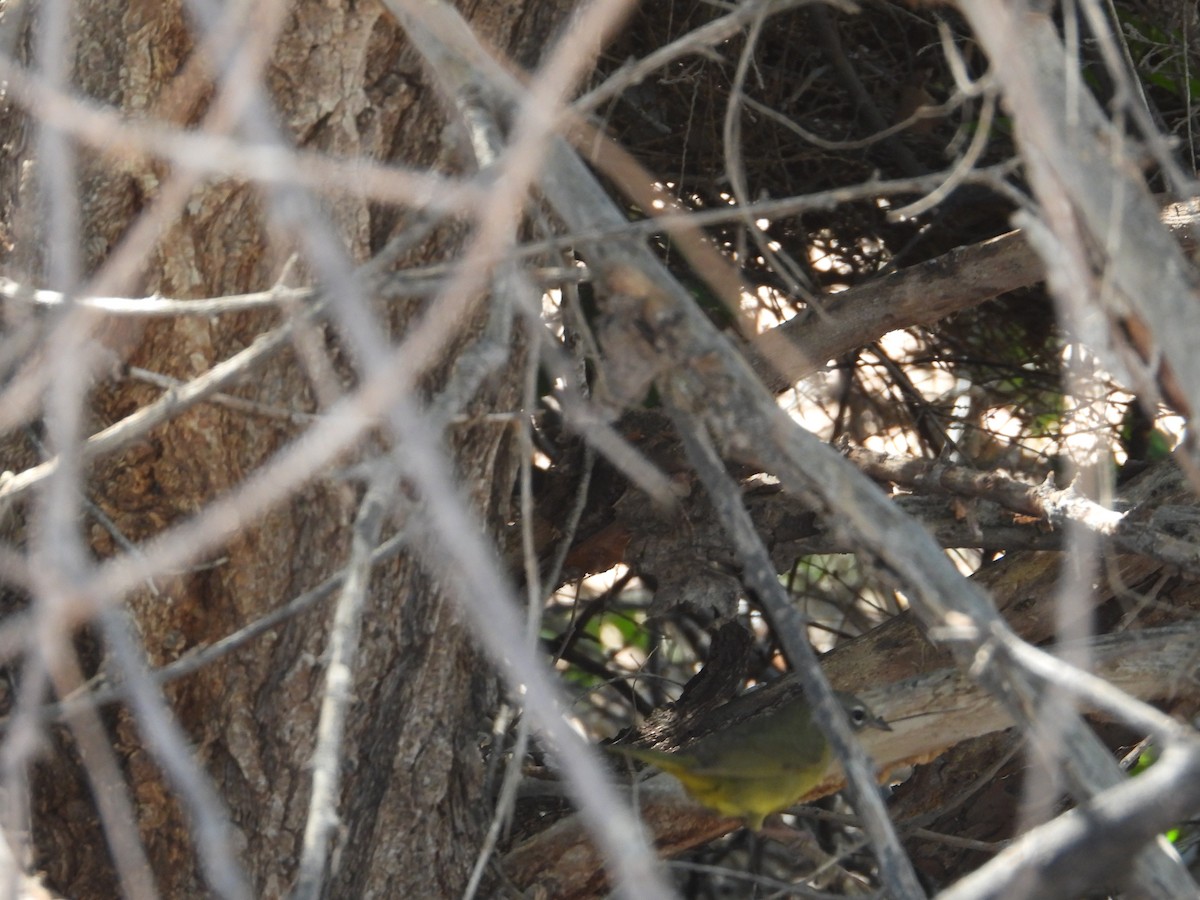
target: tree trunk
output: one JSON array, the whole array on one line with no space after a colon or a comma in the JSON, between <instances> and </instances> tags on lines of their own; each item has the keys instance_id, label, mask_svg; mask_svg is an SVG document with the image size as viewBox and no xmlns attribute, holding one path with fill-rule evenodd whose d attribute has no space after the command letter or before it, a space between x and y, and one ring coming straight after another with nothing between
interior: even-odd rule
<instances>
[{"instance_id":1,"label":"tree trunk","mask_svg":"<svg viewBox=\"0 0 1200 900\"><path fill-rule=\"evenodd\" d=\"M221 6L217 54L205 51L196 9L175 3L129 5L83 0L71 8L70 90L120 114L130 127L151 124L258 140L275 127L303 153L446 169L462 162L446 143L440 103L394 19L377 2L268 4ZM462 892L491 809L482 788L480 738L489 728L498 682L448 595L407 554L374 568L347 722L330 897L457 896ZM287 192L231 177L198 178L155 155L76 144L80 267L87 287L112 295L199 298L266 289L281 279L306 283L313 234L283 215ZM326 602L165 689L169 701L230 814L254 896L283 897L295 877L308 810L315 729L323 694L330 605ZM316 481L243 529L205 564L147 585L128 601L150 662L159 666L236 631L343 569L360 494L358 482L333 477ZM294 419L199 403L117 454L99 458L87 472L86 495L114 526L89 517L85 533L95 556L104 559L185 519L250 476L302 431ZM98 337L119 354L93 389L85 427L94 433L155 400L161 391L125 374L142 369L187 381L249 345L280 319L272 310L106 323ZM77 898L115 896L120 889L70 729L57 725L32 774L32 864L56 890ZM107 708L103 719L118 753L157 890L165 897L209 896L188 823L126 706ZM27 94L6 119L1 177L6 273L39 287L71 288L52 281L54 242L67 240L46 216L49 164ZM314 323L286 350L228 392L283 413L318 413L356 380L356 363L332 327ZM485 422L447 432L462 489L493 536L507 523L517 454L507 425ZM407 214L342 184L318 199L348 258L362 263L409 221ZM473 27L522 63L543 44L565 3L470 3ZM467 414L517 408L522 360L515 348L505 367L471 402ZM22 28L31 68L47 64L38 45L52 13L47 3ZM378 319L396 338L421 310L416 301L377 306ZM5 445L5 468L20 471L40 455L29 430ZM75 640L86 675L105 670L105 649L90 631ZM449 258L456 230L443 228L405 260ZM422 386L434 392L455 362L449 353ZM457 350L470 346L473 324L464 323ZM293 251L300 265L283 274Z\"/></svg>"}]
</instances>

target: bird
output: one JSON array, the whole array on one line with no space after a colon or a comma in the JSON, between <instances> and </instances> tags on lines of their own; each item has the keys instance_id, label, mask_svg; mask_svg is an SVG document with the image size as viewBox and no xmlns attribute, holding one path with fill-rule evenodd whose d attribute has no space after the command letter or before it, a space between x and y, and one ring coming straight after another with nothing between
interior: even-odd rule
<instances>
[{"instance_id":1,"label":"bird","mask_svg":"<svg viewBox=\"0 0 1200 900\"><path fill-rule=\"evenodd\" d=\"M664 751L610 744L609 751L652 765L676 777L695 801L719 814L742 819L751 830L760 830L767 816L791 806L822 780L833 755L825 733L813 717L811 707L802 695L795 697L772 712L746 719L725 730L708 734L680 751ZM892 728L853 693L834 692L855 731L870 727L891 732Z\"/></svg>"}]
</instances>

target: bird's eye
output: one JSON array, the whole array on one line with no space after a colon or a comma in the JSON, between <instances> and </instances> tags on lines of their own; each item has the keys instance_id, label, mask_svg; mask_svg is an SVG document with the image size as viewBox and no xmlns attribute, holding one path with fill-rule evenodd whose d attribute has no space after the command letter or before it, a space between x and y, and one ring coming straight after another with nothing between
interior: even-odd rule
<instances>
[{"instance_id":1,"label":"bird's eye","mask_svg":"<svg viewBox=\"0 0 1200 900\"><path fill-rule=\"evenodd\" d=\"M851 724L856 728L860 728L866 724L867 718L866 709L860 706L854 706L849 711L849 716Z\"/></svg>"}]
</instances>

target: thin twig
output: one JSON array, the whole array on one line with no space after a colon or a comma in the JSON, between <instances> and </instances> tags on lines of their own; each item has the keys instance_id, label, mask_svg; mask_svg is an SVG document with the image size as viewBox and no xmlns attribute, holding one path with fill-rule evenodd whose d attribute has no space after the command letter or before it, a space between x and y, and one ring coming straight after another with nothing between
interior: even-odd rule
<instances>
[{"instance_id":1,"label":"thin twig","mask_svg":"<svg viewBox=\"0 0 1200 900\"><path fill-rule=\"evenodd\" d=\"M239 412L254 416L280 420L292 425L312 424L319 416L298 410L287 410L239 397L223 393L215 393L208 398L208 402ZM185 387L188 382L138 367L130 366L125 371L130 378L170 391L179 391Z\"/></svg>"},{"instance_id":2,"label":"thin twig","mask_svg":"<svg viewBox=\"0 0 1200 900\"><path fill-rule=\"evenodd\" d=\"M157 427L244 377L286 346L291 336L294 325L288 322L258 336L248 347L214 366L206 373L184 384L175 390L169 390L157 400L111 426L89 437L80 449L81 460L86 461L125 448ZM52 475L60 464L60 458L55 456L45 462L16 474L0 485L0 501L15 498Z\"/></svg>"},{"instance_id":3,"label":"thin twig","mask_svg":"<svg viewBox=\"0 0 1200 900\"><path fill-rule=\"evenodd\" d=\"M747 23L767 13L772 14L784 12L796 7L809 4L812 0L752 0L740 4L728 14L691 31L673 42L650 53L636 62L619 70L598 86L575 100L572 106L574 112L585 115L634 86L638 85L655 72L666 67L681 57L706 52L741 31ZM842 11L850 11L853 4L840 0L837 4Z\"/></svg>"},{"instance_id":4,"label":"thin twig","mask_svg":"<svg viewBox=\"0 0 1200 900\"><path fill-rule=\"evenodd\" d=\"M398 486L396 469L389 459L380 462L364 496L353 528L351 550L341 594L330 629L326 664L326 680L317 729L317 739L312 758L313 777L301 857L292 897L296 900L313 900L320 896L329 854L329 843L338 823L339 790L347 708L352 698L362 621L370 580L372 550L377 543L387 510Z\"/></svg>"},{"instance_id":5,"label":"thin twig","mask_svg":"<svg viewBox=\"0 0 1200 900\"><path fill-rule=\"evenodd\" d=\"M129 118L51 86L24 71L9 58L0 56L0 75L5 81L8 95L37 116L40 121L108 154L123 153L133 157L159 158L203 176L238 178L266 187L299 187L322 193L338 192L406 207L461 214L476 208L486 197L485 185L451 179L425 171L381 164L360 157L348 162L322 153L308 152L286 144L264 145L183 128L165 128Z\"/></svg>"},{"instance_id":6,"label":"thin twig","mask_svg":"<svg viewBox=\"0 0 1200 900\"><path fill-rule=\"evenodd\" d=\"M346 574L344 568L314 588L295 597L282 606L260 617L237 631L206 646L189 651L178 659L152 671L150 675L155 685L161 686L200 671L215 661L234 652L284 623L310 610L333 594L345 582ZM81 705L100 706L126 699L127 693L123 686L104 680L86 690L76 690L58 702L40 708L37 718L53 721L73 715ZM387 539L372 551L369 562L372 568L395 557L406 545L408 537L402 532ZM11 732L19 721L11 718L5 723L6 733Z\"/></svg>"},{"instance_id":7,"label":"thin twig","mask_svg":"<svg viewBox=\"0 0 1200 900\"><path fill-rule=\"evenodd\" d=\"M97 711L91 708L81 708L67 720L73 734L96 804L122 889L126 897L148 900L159 896L151 875L151 869L138 833L136 813L107 735ZM50 612L56 602L44 595L41 599L44 613L51 621L42 621L36 631L39 651L47 657L47 669L56 692L61 696L67 695L83 682L82 674L61 625Z\"/></svg>"},{"instance_id":8,"label":"thin twig","mask_svg":"<svg viewBox=\"0 0 1200 900\"><path fill-rule=\"evenodd\" d=\"M527 606L523 650L532 655L538 652L538 631L541 624L544 602L534 534L533 457L532 422L524 416L517 427L520 462L518 476L521 544ZM516 739L509 755L489 825L462 896L463 900L473 900L480 885L487 865L494 853L502 832L509 822L515 805L531 731L530 719L522 716L518 723ZM525 408L531 410L537 401L538 347L545 340L544 329L531 329L531 345L526 362L522 401Z\"/></svg>"},{"instance_id":9,"label":"thin twig","mask_svg":"<svg viewBox=\"0 0 1200 900\"><path fill-rule=\"evenodd\" d=\"M194 756L186 736L155 683L124 611L111 607L99 616L104 637L111 650L111 664L119 675L124 695L128 700L149 750L166 774L181 799L191 825L190 832L195 842L201 868L209 885L217 896L231 900L248 900L253 894L234 847L233 828L229 814L211 782Z\"/></svg>"}]
</instances>

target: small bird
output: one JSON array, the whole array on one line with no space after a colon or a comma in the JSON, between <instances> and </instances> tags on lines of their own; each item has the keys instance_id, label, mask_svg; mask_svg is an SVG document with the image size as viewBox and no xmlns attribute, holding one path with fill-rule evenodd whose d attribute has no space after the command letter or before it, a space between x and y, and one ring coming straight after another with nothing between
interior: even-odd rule
<instances>
[{"instance_id":1,"label":"small bird","mask_svg":"<svg viewBox=\"0 0 1200 900\"><path fill-rule=\"evenodd\" d=\"M807 701L801 696L780 706L775 712L750 718L724 731L709 734L684 749L672 752L612 745L609 750L652 765L676 777L694 800L718 813L742 818L750 829L760 830L766 817L790 806L821 781L832 758L831 748ZM892 728L852 693L835 692L855 730L870 727L888 731Z\"/></svg>"}]
</instances>

